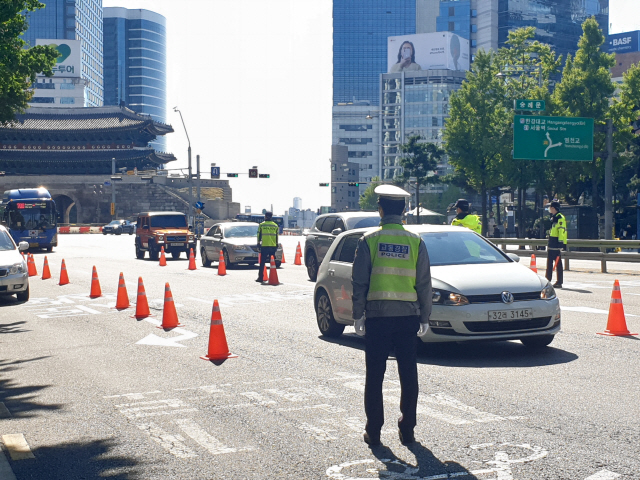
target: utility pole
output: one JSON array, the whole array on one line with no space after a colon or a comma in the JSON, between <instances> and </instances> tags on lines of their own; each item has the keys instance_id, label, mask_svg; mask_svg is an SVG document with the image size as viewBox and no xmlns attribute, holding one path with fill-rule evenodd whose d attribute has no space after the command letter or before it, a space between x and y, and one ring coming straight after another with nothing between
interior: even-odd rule
<instances>
[{"instance_id":1,"label":"utility pole","mask_svg":"<svg viewBox=\"0 0 640 480\"><path fill-rule=\"evenodd\" d=\"M200 155L196 155L196 162L197 174L196 172L197 183L196 188L197 186L197 201L200 202L201 200L201 192L200 177L201 173L200 168Z\"/></svg>"},{"instance_id":2,"label":"utility pole","mask_svg":"<svg viewBox=\"0 0 640 480\"><path fill-rule=\"evenodd\" d=\"M116 200L115 181L112 177L111 182L112 198L111 207L110 211L111 209L112 220L115 220L115 202ZM112 176L115 176L116 170L116 161L114 157L112 159Z\"/></svg>"},{"instance_id":3,"label":"utility pole","mask_svg":"<svg viewBox=\"0 0 640 480\"><path fill-rule=\"evenodd\" d=\"M190 141L186 127L180 110L176 107L174 107L174 111L180 114L180 115L188 142L188 175L189 197L189 221L191 222L193 219L193 204L192 179L192 171L191 148Z\"/></svg>"},{"instance_id":4,"label":"utility pole","mask_svg":"<svg viewBox=\"0 0 640 480\"><path fill-rule=\"evenodd\" d=\"M613 237L612 233L613 225L612 190L612 173L613 151L612 139L613 133L613 126L612 121L610 118L607 122L607 137L606 141L607 153L607 157L605 163L605 213L605 239L609 240Z\"/></svg>"}]
</instances>

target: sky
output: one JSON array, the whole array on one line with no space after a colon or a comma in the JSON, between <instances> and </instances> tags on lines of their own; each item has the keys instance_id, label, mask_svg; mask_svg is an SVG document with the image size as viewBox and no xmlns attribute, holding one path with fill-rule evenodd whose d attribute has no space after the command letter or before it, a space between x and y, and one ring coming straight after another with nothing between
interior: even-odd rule
<instances>
[{"instance_id":1,"label":"sky","mask_svg":"<svg viewBox=\"0 0 640 480\"><path fill-rule=\"evenodd\" d=\"M330 188L317 185L330 180L332 76L332 1L326 0L103 0L104 7L144 8L162 14L167 20L167 121L176 131L167 136L168 150L179 159L167 164L167 168L187 167L188 142L179 115L172 110L175 105L181 110L192 148L192 164L195 173L196 157L199 153L203 178L208 178L211 163L217 163L223 173L240 173L239 177L229 179L234 201L259 212L265 207L280 215L292 205L294 196L302 198L303 209L330 205ZM270 173L270 179L248 179L248 169L256 165L260 173Z\"/></svg>"},{"instance_id":2,"label":"sky","mask_svg":"<svg viewBox=\"0 0 640 480\"><path fill-rule=\"evenodd\" d=\"M330 164L332 87L332 0L102 0L105 7L145 8L164 15L167 20L167 60L168 64L167 119L176 132L167 136L168 148L179 160L168 164L168 168L186 167L188 143L179 115L172 110L175 105L181 110L191 143L193 168L195 172L196 155L200 154L203 177L207 178L211 163L217 163L223 173L232 172L242 174L237 178L229 179L235 201L256 211L271 209L280 214L293 205L293 197L301 197L303 209L330 205L330 189L317 184L330 181ZM610 0L610 32L616 33L640 29L640 0ZM271 179L249 179L247 173L255 164L261 173L270 173Z\"/></svg>"}]
</instances>

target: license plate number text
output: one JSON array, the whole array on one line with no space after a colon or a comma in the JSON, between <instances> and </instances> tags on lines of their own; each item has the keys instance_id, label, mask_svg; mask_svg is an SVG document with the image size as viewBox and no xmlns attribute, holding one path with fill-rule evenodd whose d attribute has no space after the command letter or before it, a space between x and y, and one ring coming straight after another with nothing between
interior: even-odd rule
<instances>
[{"instance_id":1,"label":"license plate number text","mask_svg":"<svg viewBox=\"0 0 640 480\"><path fill-rule=\"evenodd\" d=\"M492 311L488 311L488 321L505 321L512 320L529 319L533 317L532 309L527 309L508 310Z\"/></svg>"}]
</instances>

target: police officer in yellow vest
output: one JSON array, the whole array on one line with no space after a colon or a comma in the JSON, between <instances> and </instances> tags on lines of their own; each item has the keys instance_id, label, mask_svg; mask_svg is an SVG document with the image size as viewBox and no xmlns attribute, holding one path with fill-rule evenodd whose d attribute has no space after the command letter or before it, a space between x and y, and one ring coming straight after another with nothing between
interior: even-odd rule
<instances>
[{"instance_id":1,"label":"police officer in yellow vest","mask_svg":"<svg viewBox=\"0 0 640 480\"><path fill-rule=\"evenodd\" d=\"M365 336L366 380L364 396L365 411L367 419L363 441L372 446L380 444L380 434L384 421L382 386L390 349L394 347L401 385L400 409L402 414L398 421L400 441L404 444L413 443L418 394L418 382L416 358L417 350L416 334L423 335L427 332L432 303L430 264L426 247L420 236L404 229L402 219L406 199L410 194L395 186L381 185L374 190L379 196L378 205L381 218L380 228L366 234L359 240L352 269L353 303L352 317L355 321L356 333Z\"/></svg>"},{"instance_id":2,"label":"police officer in yellow vest","mask_svg":"<svg viewBox=\"0 0 640 480\"><path fill-rule=\"evenodd\" d=\"M470 203L465 199L458 199L455 205L457 215L452 221L451 226L462 226L472 230L479 234L482 234L482 224L478 215L469 214Z\"/></svg>"},{"instance_id":3,"label":"police officer in yellow vest","mask_svg":"<svg viewBox=\"0 0 640 480\"><path fill-rule=\"evenodd\" d=\"M547 260L546 279L552 281L553 269L557 260L556 275L557 282L553 285L556 288L562 288L563 278L563 266L561 258L561 251L567 249L567 237L566 220L564 216L559 212L561 204L557 201L551 201L549 209L552 226L549 235L547 250L548 251Z\"/></svg>"},{"instance_id":4,"label":"police officer in yellow vest","mask_svg":"<svg viewBox=\"0 0 640 480\"><path fill-rule=\"evenodd\" d=\"M258 276L256 282L263 282L264 264L270 262L271 256L275 256L278 244L278 238L279 228L277 224L272 221L272 212L267 211L265 214L265 221L259 224L257 235L257 239L260 250L260 258Z\"/></svg>"}]
</instances>

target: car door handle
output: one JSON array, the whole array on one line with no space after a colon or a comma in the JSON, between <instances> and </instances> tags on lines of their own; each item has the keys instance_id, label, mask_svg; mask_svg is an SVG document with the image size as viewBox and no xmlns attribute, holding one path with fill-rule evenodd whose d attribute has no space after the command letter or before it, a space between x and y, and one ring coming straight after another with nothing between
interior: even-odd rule
<instances>
[{"instance_id":1,"label":"car door handle","mask_svg":"<svg viewBox=\"0 0 640 480\"><path fill-rule=\"evenodd\" d=\"M335 275L335 270L333 269L329 269L326 271L330 274L328 275L333 275L331 276Z\"/></svg>"}]
</instances>

